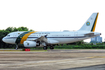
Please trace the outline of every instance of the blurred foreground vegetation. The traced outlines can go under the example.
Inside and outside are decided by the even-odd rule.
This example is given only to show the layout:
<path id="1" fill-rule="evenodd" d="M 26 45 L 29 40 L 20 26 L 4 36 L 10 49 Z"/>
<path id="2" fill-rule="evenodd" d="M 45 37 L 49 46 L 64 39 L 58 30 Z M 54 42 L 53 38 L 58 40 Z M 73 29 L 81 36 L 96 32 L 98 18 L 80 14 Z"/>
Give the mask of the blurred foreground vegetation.
<path id="1" fill-rule="evenodd" d="M 91 43 L 86 43 L 82 41 L 78 41 L 80 42 L 77 42 L 69 44 L 63 44 L 55 45 L 55 49 L 105 49 L 105 43 L 98 43 L 95 45 Z M 19 28 L 13 27 L 8 27 L 8 28 L 4 30 L 0 30 L 0 48 L 3 49 L 15 49 L 16 47 L 16 45 L 8 44 L 7 44 L 3 42 L 2 43 L 2 38 L 8 34 L 12 32 L 19 31 L 32 31 L 34 30 L 30 30 L 26 27 L 17 27 Z M 20 49 L 24 48 L 24 46 L 20 44 L 19 46 L 19 50 Z M 35 48 L 30 48 L 33 49 L 44 49 L 41 47 L 37 47 Z"/>

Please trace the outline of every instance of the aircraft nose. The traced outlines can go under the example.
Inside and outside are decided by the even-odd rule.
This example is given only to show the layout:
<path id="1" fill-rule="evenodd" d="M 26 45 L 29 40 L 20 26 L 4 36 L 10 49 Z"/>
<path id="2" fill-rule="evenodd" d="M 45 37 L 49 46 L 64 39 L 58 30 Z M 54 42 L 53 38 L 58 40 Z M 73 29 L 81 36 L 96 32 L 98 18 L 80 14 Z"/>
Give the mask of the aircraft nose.
<path id="1" fill-rule="evenodd" d="M 2 41 L 6 43 L 13 44 L 15 44 L 16 38 L 14 39 L 9 38 L 9 40 L 7 37 L 3 37 L 5 38 L 2 38 Z"/>
<path id="2" fill-rule="evenodd" d="M 5 42 L 5 40 L 6 39 L 2 38 L 2 41 Z"/>

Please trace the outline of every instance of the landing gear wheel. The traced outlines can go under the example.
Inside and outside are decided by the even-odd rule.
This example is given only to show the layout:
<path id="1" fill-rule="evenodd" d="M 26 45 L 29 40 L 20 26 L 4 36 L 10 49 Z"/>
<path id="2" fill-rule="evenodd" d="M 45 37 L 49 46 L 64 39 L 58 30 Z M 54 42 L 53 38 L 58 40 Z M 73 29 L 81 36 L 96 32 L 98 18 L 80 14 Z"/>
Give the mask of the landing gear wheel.
<path id="1" fill-rule="evenodd" d="M 53 50 L 55 48 L 52 46 L 50 46 L 50 49 Z"/>
<path id="2" fill-rule="evenodd" d="M 47 46 L 44 46 L 43 49 L 46 50 L 47 50 Z"/>

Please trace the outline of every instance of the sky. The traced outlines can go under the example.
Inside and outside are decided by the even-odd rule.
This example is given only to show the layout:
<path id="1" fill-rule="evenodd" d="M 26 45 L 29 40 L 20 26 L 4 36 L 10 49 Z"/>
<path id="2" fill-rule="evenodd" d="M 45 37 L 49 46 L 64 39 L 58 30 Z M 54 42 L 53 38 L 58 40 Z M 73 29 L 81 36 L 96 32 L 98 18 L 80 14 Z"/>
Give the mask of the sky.
<path id="1" fill-rule="evenodd" d="M 0 0 L 0 29 L 6 29 L 8 27 L 19 27 L 23 26 L 36 31 L 59 31 L 68 30 L 72 31 L 75 30 L 75 31 L 80 29 L 82 26 L 91 15 L 91 14 L 95 12 L 99 12 L 99 14 L 96 27 L 95 32 L 99 32 L 103 35 L 100 36 L 103 38 L 103 42 L 105 38 L 105 31 L 104 33 L 105 27 L 104 25 L 105 21 L 105 1 L 103 0 Z M 85 40 L 88 41 L 90 40 Z"/>

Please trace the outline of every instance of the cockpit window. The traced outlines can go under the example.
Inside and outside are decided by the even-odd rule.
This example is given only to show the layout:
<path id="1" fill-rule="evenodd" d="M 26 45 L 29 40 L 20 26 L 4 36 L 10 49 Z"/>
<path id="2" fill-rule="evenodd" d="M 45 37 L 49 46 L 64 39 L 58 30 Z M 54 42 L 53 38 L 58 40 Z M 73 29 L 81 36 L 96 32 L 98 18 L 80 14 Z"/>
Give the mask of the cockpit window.
<path id="1" fill-rule="evenodd" d="M 11 35 L 6 35 L 9 37 Z"/>

